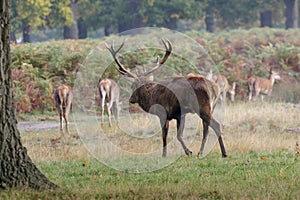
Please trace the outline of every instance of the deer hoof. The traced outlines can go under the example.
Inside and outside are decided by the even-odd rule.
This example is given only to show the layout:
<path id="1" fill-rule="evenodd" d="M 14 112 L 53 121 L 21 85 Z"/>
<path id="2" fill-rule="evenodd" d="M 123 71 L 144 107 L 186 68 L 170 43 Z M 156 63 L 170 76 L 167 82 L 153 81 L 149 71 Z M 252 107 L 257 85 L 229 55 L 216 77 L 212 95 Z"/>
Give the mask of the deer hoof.
<path id="1" fill-rule="evenodd" d="M 192 155 L 192 151 L 191 151 L 188 149 L 186 149 L 185 152 L 186 155 L 191 156 Z"/>

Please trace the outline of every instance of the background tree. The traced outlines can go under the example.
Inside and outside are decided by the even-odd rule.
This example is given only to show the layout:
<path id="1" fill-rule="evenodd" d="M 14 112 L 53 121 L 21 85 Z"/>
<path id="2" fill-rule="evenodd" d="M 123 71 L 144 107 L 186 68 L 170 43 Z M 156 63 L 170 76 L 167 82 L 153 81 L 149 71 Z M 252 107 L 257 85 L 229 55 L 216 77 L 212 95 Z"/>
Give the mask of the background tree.
<path id="1" fill-rule="evenodd" d="M 82 0 L 78 2 L 78 34 L 80 39 L 86 38 L 88 35 L 88 31 L 90 30 L 94 30 L 94 31 L 104 27 L 108 25 L 114 21 L 111 14 L 111 6 L 114 2 L 111 0 Z M 104 35 L 108 35 L 110 34 L 106 34 Z M 113 32 L 112 30 L 111 33 Z"/>
<path id="2" fill-rule="evenodd" d="M 0 118 L 1 123 L 0 124 L 0 187 L 1 189 L 16 187 L 28 187 L 36 189 L 55 189 L 57 186 L 48 180 L 38 169 L 33 163 L 27 153 L 26 149 L 21 142 L 20 134 L 17 128 L 17 124 L 13 100 L 11 71 L 10 42 L 9 38 L 10 28 L 10 0 L 2 0 L 0 3 L 0 11 L 1 15 L 0 20 L 1 27 L 0 32 L 1 51 L 0 58 L 0 110 L 1 113 Z"/>
<path id="3" fill-rule="evenodd" d="M 78 0 L 71 0 L 69 6 L 72 13 L 72 19 L 74 20 L 70 20 L 70 22 L 65 24 L 64 27 L 64 34 L 63 32 L 64 39 L 78 39 L 78 25 L 77 21 L 78 17 L 78 4 L 77 6 Z"/>
<path id="4" fill-rule="evenodd" d="M 40 0 L 32 1 L 16 0 L 12 0 L 12 8 L 14 20 L 13 19 L 14 24 L 13 28 L 15 28 L 15 30 L 18 29 L 22 31 L 22 38 L 24 43 L 31 42 L 30 33 L 31 35 L 31 30 L 37 28 L 37 27 L 41 27 L 46 25 L 46 19 L 50 12 L 50 8 L 51 4 L 50 0 Z"/>
<path id="5" fill-rule="evenodd" d="M 298 0 L 284 0 L 284 2 L 286 6 L 285 16 L 286 16 L 285 28 L 287 29 L 292 28 L 298 28 L 298 21 L 299 15 L 298 8 L 299 10 L 298 4 Z"/>

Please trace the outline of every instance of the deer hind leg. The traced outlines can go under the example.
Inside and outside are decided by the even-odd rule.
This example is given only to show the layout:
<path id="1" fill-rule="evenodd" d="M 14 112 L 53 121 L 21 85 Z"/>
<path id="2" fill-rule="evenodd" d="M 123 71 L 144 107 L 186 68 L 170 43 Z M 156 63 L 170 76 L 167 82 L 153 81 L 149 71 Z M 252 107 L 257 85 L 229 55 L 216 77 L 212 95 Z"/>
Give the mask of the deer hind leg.
<path id="1" fill-rule="evenodd" d="M 162 126 L 162 131 L 163 147 L 163 152 L 162 157 L 166 157 L 167 153 L 167 138 L 169 127 L 169 120 L 166 120 L 164 125 L 163 123 Z M 162 121 L 161 122 L 162 124 Z"/>
<path id="2" fill-rule="evenodd" d="M 256 101 L 258 96 L 259 96 L 261 90 L 257 88 L 254 87 L 254 92 L 253 90 L 254 94 L 253 100 Z"/>
<path id="3" fill-rule="evenodd" d="M 222 106 L 223 105 L 224 105 L 226 101 L 226 92 L 227 91 L 223 90 L 220 96 L 222 98 L 220 98 Z"/>
<path id="4" fill-rule="evenodd" d="M 68 114 L 66 112 L 66 108 L 63 108 L 63 118 L 65 122 L 65 125 L 67 133 L 69 133 L 68 124 Z"/>
<path id="5" fill-rule="evenodd" d="M 113 103 L 112 102 L 108 102 L 110 103 L 107 103 L 107 109 L 109 121 L 109 126 L 111 127 L 112 126 L 111 117 L 111 112 Z"/>
<path id="6" fill-rule="evenodd" d="M 199 156 L 203 155 L 204 147 L 207 140 L 208 133 L 209 123 L 206 121 L 202 120 L 203 126 L 203 136 L 201 145 L 198 155 Z"/>
<path id="7" fill-rule="evenodd" d="M 185 122 L 185 116 L 182 116 L 181 119 L 177 119 L 177 138 L 178 140 L 181 144 L 184 150 L 186 155 L 192 155 L 192 152 L 188 149 L 184 143 L 183 138 L 183 133 Z"/>
<path id="8" fill-rule="evenodd" d="M 69 120 L 68 119 L 70 110 L 70 106 L 67 106 L 65 109 L 64 116 L 66 128 L 67 133 L 69 134 Z"/>
<path id="9" fill-rule="evenodd" d="M 59 111 L 60 125 L 60 130 L 62 133 L 63 129 L 63 108 L 62 104 L 60 105 L 59 106 Z"/>
<path id="10" fill-rule="evenodd" d="M 222 155 L 222 157 L 227 157 L 227 155 L 223 141 L 221 134 L 221 127 L 220 123 L 213 118 L 212 117 L 210 124 L 210 125 L 215 132 L 218 138 L 219 144 L 221 149 Z"/>
<path id="11" fill-rule="evenodd" d="M 251 101 L 252 100 L 253 92 L 253 85 L 252 84 L 248 84 L 248 101 Z"/>
<path id="12" fill-rule="evenodd" d="M 104 113 L 105 109 L 104 111 L 105 107 L 104 109 L 105 104 L 106 92 L 102 90 L 101 91 L 102 95 L 101 102 L 101 121 L 103 125 L 104 121 Z"/>
<path id="13" fill-rule="evenodd" d="M 119 110 L 117 101 L 115 101 L 112 106 L 112 112 L 114 116 L 116 122 L 118 123 L 119 119 Z"/>

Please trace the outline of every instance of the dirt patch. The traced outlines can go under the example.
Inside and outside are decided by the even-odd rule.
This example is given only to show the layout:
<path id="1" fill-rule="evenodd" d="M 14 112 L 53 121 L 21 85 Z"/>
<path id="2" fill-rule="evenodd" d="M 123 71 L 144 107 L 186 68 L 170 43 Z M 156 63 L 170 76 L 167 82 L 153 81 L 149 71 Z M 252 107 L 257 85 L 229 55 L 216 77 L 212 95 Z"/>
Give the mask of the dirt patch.
<path id="1" fill-rule="evenodd" d="M 36 132 L 44 130 L 48 130 L 59 127 L 59 122 L 51 121 L 44 121 L 42 122 L 22 122 L 18 123 L 18 129 L 22 132 Z"/>

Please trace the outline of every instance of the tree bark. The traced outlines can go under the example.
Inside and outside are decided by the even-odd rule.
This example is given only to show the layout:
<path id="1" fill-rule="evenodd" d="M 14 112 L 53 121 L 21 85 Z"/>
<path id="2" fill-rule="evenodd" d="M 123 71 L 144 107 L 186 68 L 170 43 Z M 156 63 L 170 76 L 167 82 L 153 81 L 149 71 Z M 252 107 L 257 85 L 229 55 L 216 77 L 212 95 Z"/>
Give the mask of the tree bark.
<path id="1" fill-rule="evenodd" d="M 0 32 L 0 90 L 0 163 L 0 188 L 3 189 L 17 187 L 39 189 L 53 189 L 58 187 L 55 184 L 49 181 L 38 169 L 33 163 L 27 153 L 26 149 L 22 144 L 20 138 L 20 134 L 17 128 L 17 124 L 13 100 L 11 70 L 10 66 L 11 64 L 10 48 L 9 44 L 10 40 L 9 36 L 10 28 L 10 0 L 4 0 L 0 2 L 0 11 L 1 15 L 0 20 L 1 27 Z"/>
<path id="2" fill-rule="evenodd" d="M 286 15 L 286 19 L 285 26 L 286 24 L 286 29 L 293 28 L 298 28 L 298 15 L 299 17 L 298 8 L 298 0 L 284 0 L 286 6 L 285 17 Z"/>
<path id="3" fill-rule="evenodd" d="M 77 4 L 77 0 L 72 0 L 70 4 L 70 7 L 72 11 L 73 15 L 74 22 L 73 24 L 69 26 L 65 25 L 64 28 L 64 39 L 78 39 L 78 26 L 77 22 L 78 14 Z"/>
<path id="4" fill-rule="evenodd" d="M 261 28 L 262 27 L 272 27 L 272 11 L 268 10 L 266 11 L 264 11 L 260 13 Z"/>

